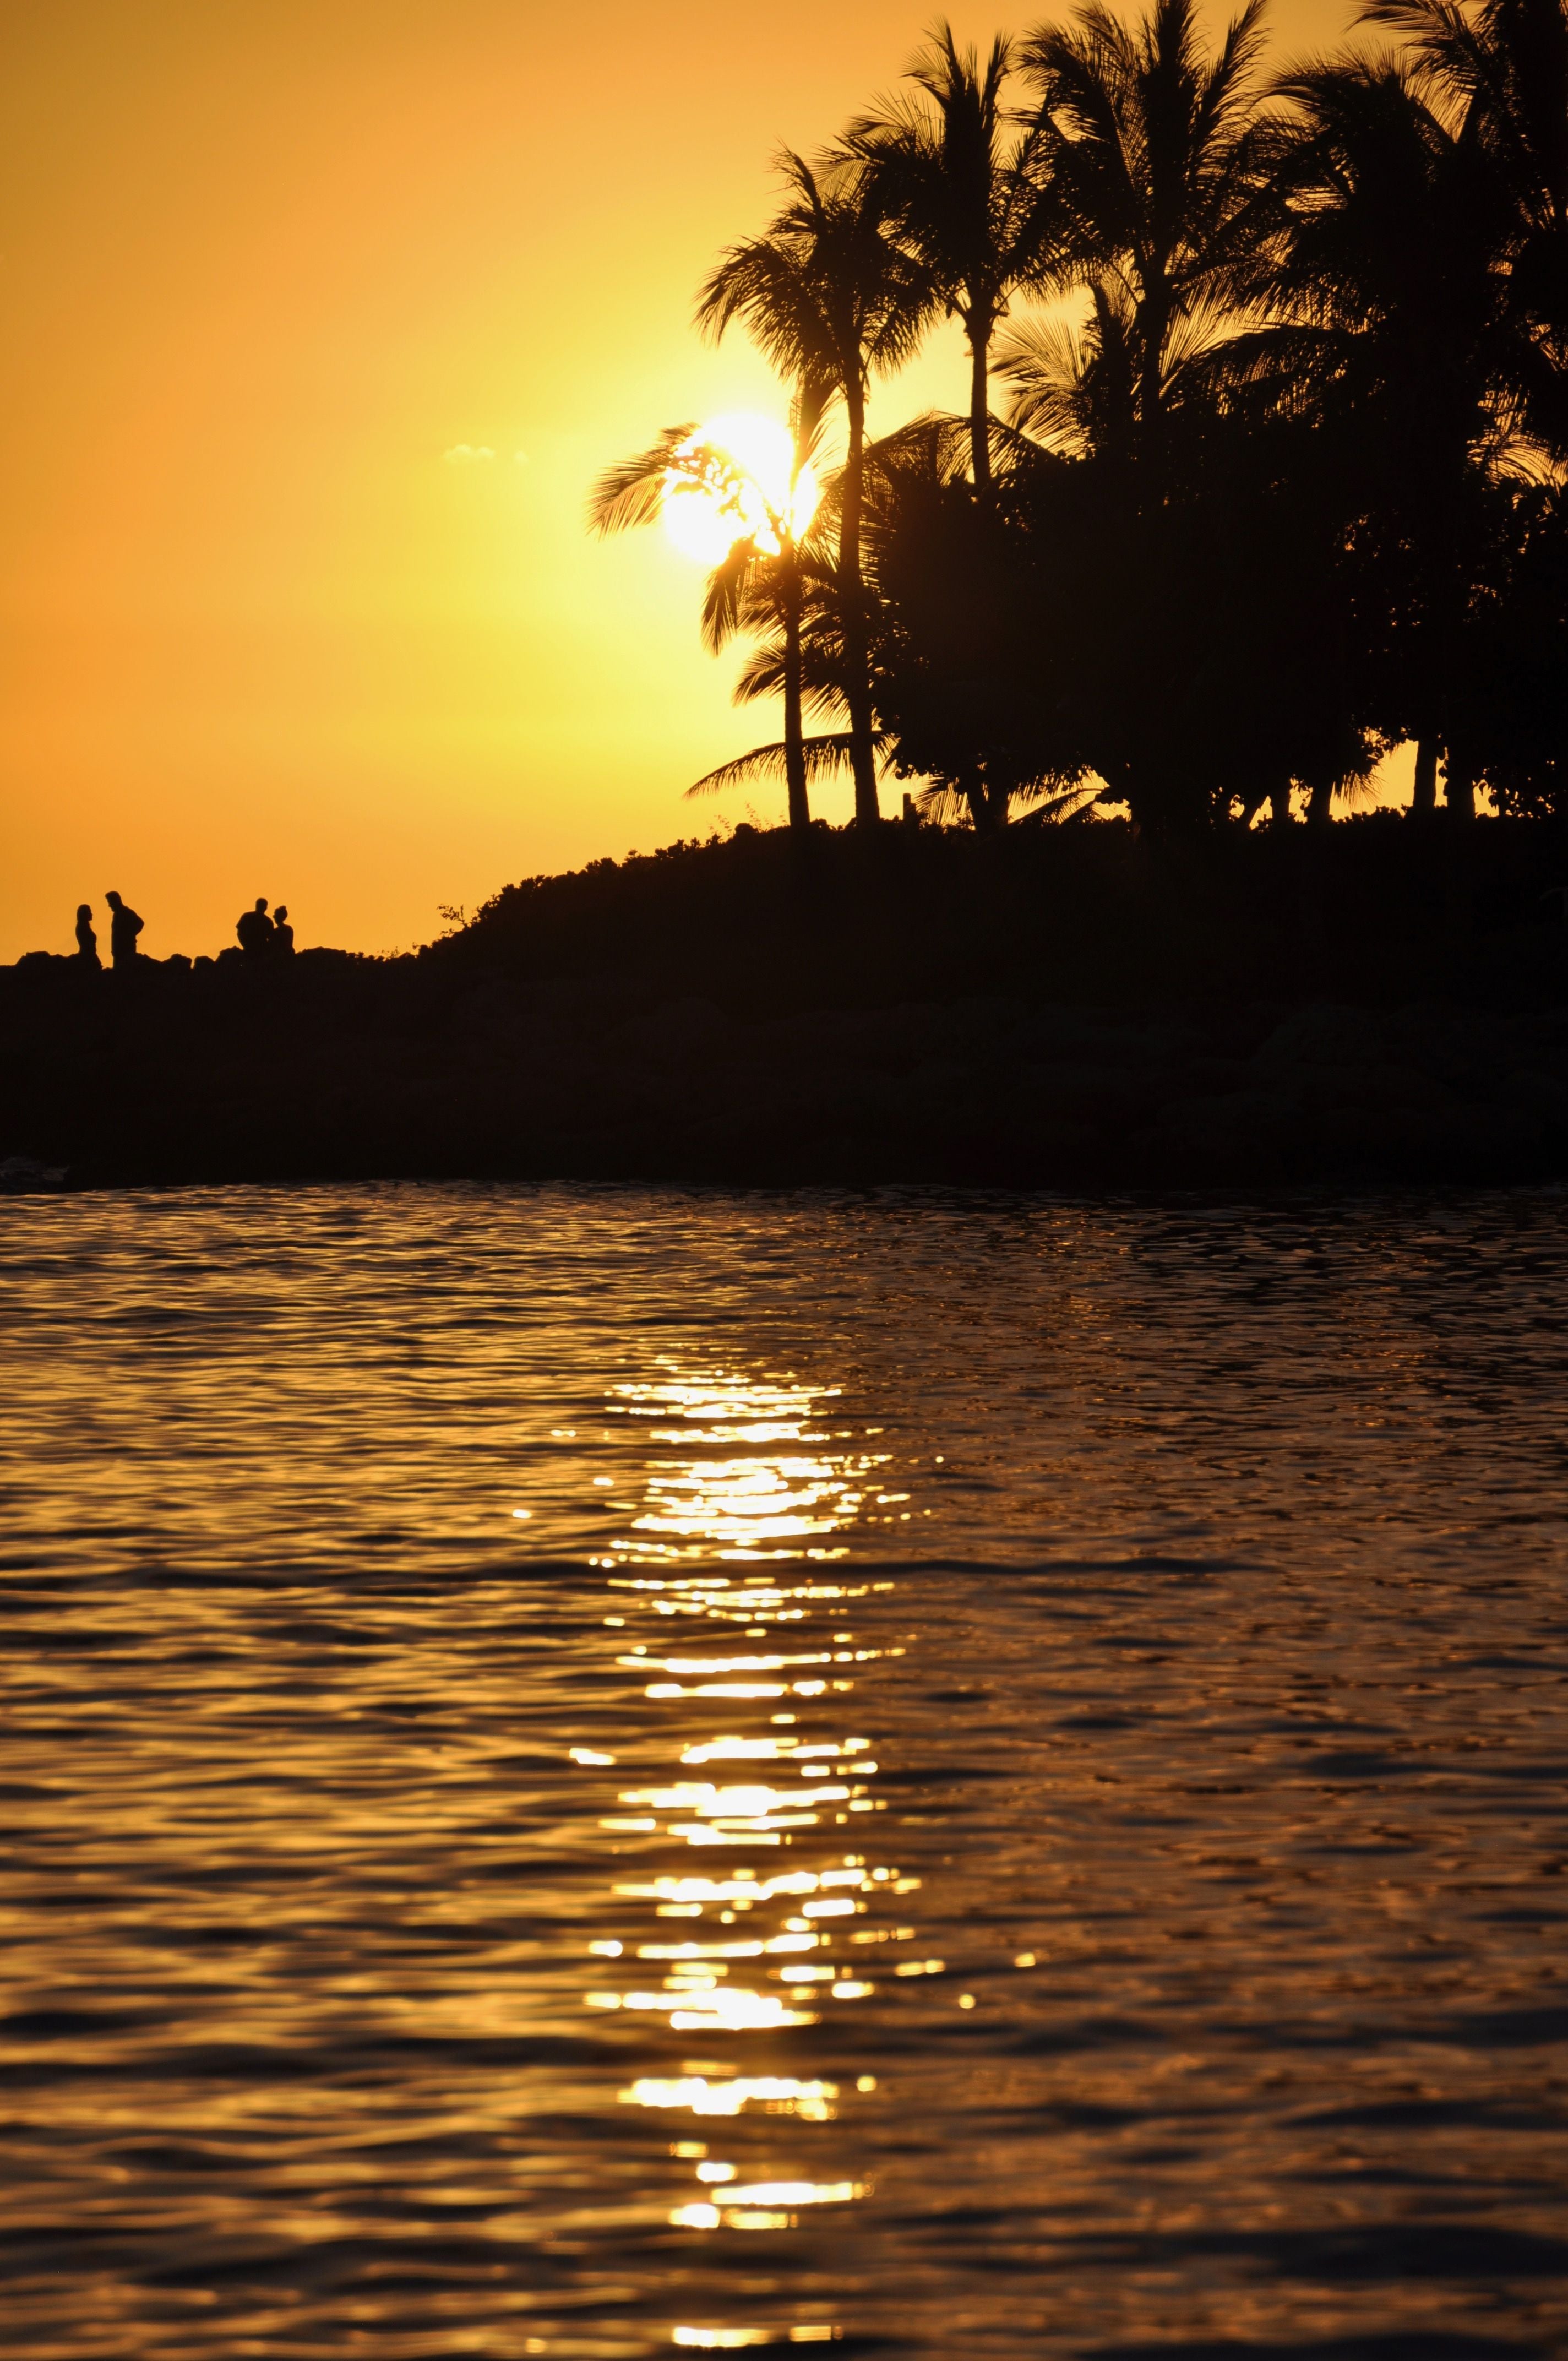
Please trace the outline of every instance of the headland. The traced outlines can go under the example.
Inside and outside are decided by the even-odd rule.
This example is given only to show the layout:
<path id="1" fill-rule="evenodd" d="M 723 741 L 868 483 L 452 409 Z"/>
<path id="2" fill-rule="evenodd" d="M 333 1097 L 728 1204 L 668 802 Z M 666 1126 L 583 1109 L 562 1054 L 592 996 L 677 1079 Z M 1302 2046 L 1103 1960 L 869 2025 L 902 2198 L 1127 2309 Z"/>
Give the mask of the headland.
<path id="1" fill-rule="evenodd" d="M 467 924 L 413 954 L 380 960 L 317 947 L 287 960 L 150 961 L 100 974 L 39 953 L 0 971 L 0 1178 L 11 1188 L 456 1177 L 773 1185 L 943 1182 L 1088 1191 L 1568 1178 L 1568 831 L 1541 822 L 1408 818 L 1380 813 L 1319 829 L 1295 824 L 1156 841 L 1116 821 L 1010 828 L 998 838 L 892 822 L 874 832 L 816 829 L 809 846 L 756 829 L 505 888 Z"/>

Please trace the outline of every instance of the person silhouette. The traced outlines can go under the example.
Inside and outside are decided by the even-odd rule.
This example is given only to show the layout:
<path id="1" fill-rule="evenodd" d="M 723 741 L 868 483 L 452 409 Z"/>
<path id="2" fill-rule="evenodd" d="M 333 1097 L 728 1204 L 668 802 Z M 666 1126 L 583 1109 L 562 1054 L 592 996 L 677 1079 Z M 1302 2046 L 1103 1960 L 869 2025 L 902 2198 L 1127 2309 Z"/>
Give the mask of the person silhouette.
<path id="1" fill-rule="evenodd" d="M 113 966 L 116 969 L 132 966 L 137 957 L 137 939 L 144 927 L 144 920 L 125 904 L 117 892 L 110 891 L 104 896 L 111 911 L 111 950 Z"/>
<path id="2" fill-rule="evenodd" d="M 244 913 L 236 923 L 236 935 L 242 950 L 250 957 L 264 955 L 269 947 L 274 929 L 272 920 L 268 915 L 268 903 L 266 897 L 258 897 L 253 908 Z"/>
<path id="3" fill-rule="evenodd" d="M 270 949 L 275 956 L 287 957 L 294 953 L 294 931 L 288 920 L 287 906 L 279 905 L 274 912 Z"/>
<path id="4" fill-rule="evenodd" d="M 76 961 L 82 968 L 96 972 L 101 970 L 102 963 L 97 946 L 97 939 L 92 924 L 93 912 L 91 905 L 82 904 L 76 911 L 75 938 L 77 945 Z"/>

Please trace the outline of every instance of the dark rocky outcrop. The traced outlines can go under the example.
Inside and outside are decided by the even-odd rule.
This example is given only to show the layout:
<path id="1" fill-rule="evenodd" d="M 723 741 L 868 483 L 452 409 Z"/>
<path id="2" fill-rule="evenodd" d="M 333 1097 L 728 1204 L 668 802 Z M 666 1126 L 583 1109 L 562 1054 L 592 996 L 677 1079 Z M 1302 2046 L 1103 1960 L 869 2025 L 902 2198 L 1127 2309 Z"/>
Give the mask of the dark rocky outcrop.
<path id="1" fill-rule="evenodd" d="M 509 890 L 473 927 L 417 956 L 383 961 L 311 950 L 275 969 L 235 960 L 87 976 L 64 961 L 27 961 L 0 975 L 0 1187 L 321 1177 L 472 1175 L 762 1183 L 943 1180 L 1076 1189 L 1238 1188 L 1310 1180 L 1494 1180 L 1568 1174 L 1568 931 L 1547 893 L 1555 844 L 1477 825 L 1458 848 L 1434 836 L 1399 870 L 1396 822 L 1317 854 L 1300 829 L 1268 851 L 1164 857 L 1109 829 L 1048 833 L 996 855 L 970 838 L 895 839 L 863 897 L 852 890 L 875 850 L 828 838 L 817 880 L 793 867 L 782 839 L 713 846 Z"/>

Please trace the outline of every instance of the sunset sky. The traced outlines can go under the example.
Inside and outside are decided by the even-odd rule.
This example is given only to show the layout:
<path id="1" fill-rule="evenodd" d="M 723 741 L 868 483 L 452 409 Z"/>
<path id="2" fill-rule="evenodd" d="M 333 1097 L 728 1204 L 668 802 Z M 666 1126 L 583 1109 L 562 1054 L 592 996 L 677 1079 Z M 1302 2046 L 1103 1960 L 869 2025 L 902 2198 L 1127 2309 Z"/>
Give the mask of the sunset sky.
<path id="1" fill-rule="evenodd" d="M 816 147 L 902 70 L 927 18 L 906 0 L 799 0 L 787 9 L 487 0 L 38 0 L 6 11 L 0 56 L 6 376 L 3 445 L 0 957 L 70 946 L 74 905 L 115 886 L 146 917 L 145 951 L 217 950 L 257 893 L 289 903 L 301 942 L 408 949 L 442 929 L 438 905 L 475 906 L 506 881 L 744 818 L 747 796 L 683 806 L 690 779 L 778 728 L 772 710 L 730 706 L 731 663 L 705 656 L 696 633 L 699 575 L 656 533 L 589 541 L 583 501 L 597 470 L 676 421 L 784 402 L 740 338 L 712 352 L 689 329 L 693 292 L 719 246 L 764 225 L 773 146 Z M 961 344 L 951 331 L 881 401 L 872 424 L 964 398 Z M 1275 19 L 1280 59 L 1337 37 L 1352 13 L 1334 0 L 1292 0 Z M 1037 6 L 1010 17 L 955 10 L 963 37 L 1038 22 Z M 753 796 L 758 818 L 777 818 L 783 792 Z"/>

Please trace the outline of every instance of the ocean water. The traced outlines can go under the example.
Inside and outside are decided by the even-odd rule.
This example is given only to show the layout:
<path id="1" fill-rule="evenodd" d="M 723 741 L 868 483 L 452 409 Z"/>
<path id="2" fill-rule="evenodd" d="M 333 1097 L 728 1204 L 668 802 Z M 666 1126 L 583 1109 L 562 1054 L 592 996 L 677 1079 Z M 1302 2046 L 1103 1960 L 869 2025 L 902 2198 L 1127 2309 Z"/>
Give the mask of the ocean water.
<path id="1" fill-rule="evenodd" d="M 5 1497 L 0 1699 L 0 2345 L 30 2361 L 493 2361 L 825 2345 L 894 2356 L 1304 2356 L 1442 2361 L 1568 2352 L 1566 1825 L 1568 1201 L 1553 1192 L 1175 1207 L 907 1194 L 791 1196 L 414 1187 L 45 1196 L 0 1203 L 0 1454 Z"/>

